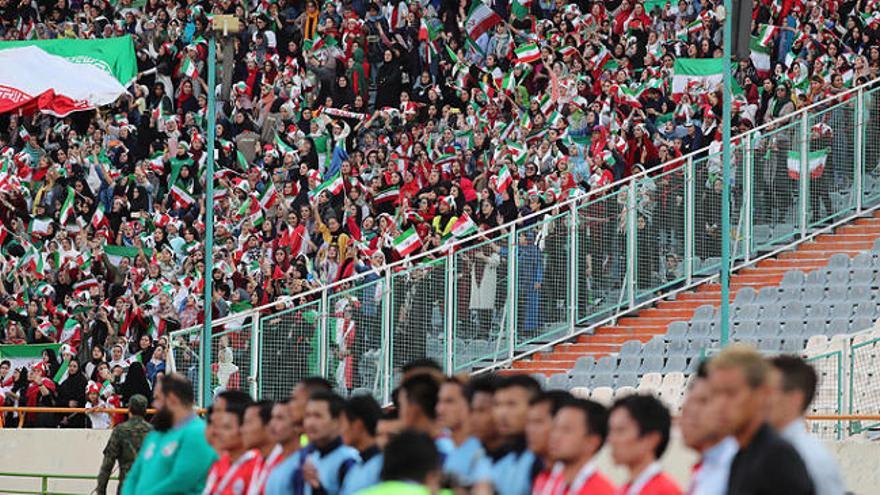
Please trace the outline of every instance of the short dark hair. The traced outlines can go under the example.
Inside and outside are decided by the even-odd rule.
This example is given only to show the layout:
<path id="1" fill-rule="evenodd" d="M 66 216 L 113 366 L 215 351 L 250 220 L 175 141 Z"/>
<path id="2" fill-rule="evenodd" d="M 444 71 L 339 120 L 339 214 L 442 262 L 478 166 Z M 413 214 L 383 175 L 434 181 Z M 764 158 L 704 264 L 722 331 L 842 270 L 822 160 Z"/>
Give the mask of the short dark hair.
<path id="1" fill-rule="evenodd" d="M 529 400 L 530 400 L 537 396 L 541 391 L 541 387 L 537 380 L 531 376 L 523 374 L 519 374 L 517 375 L 511 375 L 501 380 L 497 387 L 496 392 L 502 390 L 510 388 L 524 388 L 529 394 Z"/>
<path id="2" fill-rule="evenodd" d="M 618 409 L 625 409 L 638 425 L 640 437 L 653 432 L 659 432 L 661 439 L 654 451 L 655 458 L 659 459 L 665 451 L 669 443 L 671 423 L 671 416 L 665 405 L 658 399 L 652 395 L 631 395 L 615 401 L 608 414 Z"/>
<path id="3" fill-rule="evenodd" d="M 390 409 L 383 412 L 379 420 L 382 421 L 395 421 L 399 419 L 399 414 L 397 409 Z"/>
<path id="4" fill-rule="evenodd" d="M 237 417 L 238 423 L 239 425 L 243 424 L 245 412 L 253 403 L 252 401 L 244 402 L 236 401 L 234 402 L 227 402 L 226 408 L 224 412 L 231 414 Z"/>
<path id="5" fill-rule="evenodd" d="M 443 370 L 439 363 L 435 360 L 430 358 L 418 358 L 405 363 L 401 369 L 402 373 L 406 374 L 414 370 L 421 369 L 429 369 L 442 372 Z"/>
<path id="6" fill-rule="evenodd" d="M 192 405 L 194 402 L 194 393 L 192 383 L 184 376 L 178 373 L 170 373 L 163 376 L 160 383 L 163 394 L 167 396 L 172 395 L 178 398 L 183 405 Z"/>
<path id="7" fill-rule="evenodd" d="M 405 430 L 390 439 L 385 449 L 381 477 L 383 481 L 399 480 L 412 481 L 424 483 L 429 475 L 440 468 L 440 457 L 433 439 L 425 433 L 412 430 Z"/>
<path id="8" fill-rule="evenodd" d="M 258 412 L 261 421 L 264 426 L 268 424 L 271 418 L 272 410 L 275 404 L 274 401 L 265 399 L 248 404 L 247 408 L 259 408 Z"/>
<path id="9" fill-rule="evenodd" d="M 215 399 L 224 399 L 227 405 L 227 408 L 234 407 L 243 411 L 247 407 L 254 401 L 249 394 L 240 390 L 225 390 L 217 395 Z"/>
<path id="10" fill-rule="evenodd" d="M 369 435 L 374 436 L 376 432 L 376 426 L 380 417 L 382 416 L 382 411 L 380 405 L 372 396 L 364 395 L 349 398 L 344 407 L 344 412 L 349 422 L 353 422 L 359 419 L 363 424 Z"/>
<path id="11" fill-rule="evenodd" d="M 309 376 L 300 381 L 299 385 L 300 385 L 307 389 L 310 395 L 320 391 L 328 392 L 333 391 L 333 384 L 328 380 L 320 376 Z"/>
<path id="12" fill-rule="evenodd" d="M 465 389 L 465 395 L 469 404 L 471 404 L 474 396 L 478 393 L 485 393 L 493 396 L 497 389 L 498 381 L 497 375 L 491 374 L 474 376 L 468 383 Z"/>
<path id="13" fill-rule="evenodd" d="M 0 366 L 3 366 L 4 364 L 10 367 L 11 369 L 12 365 L 10 360 L 3 359 L 5 360 L 0 361 Z"/>
<path id="14" fill-rule="evenodd" d="M 335 419 L 339 418 L 345 406 L 345 400 L 336 393 L 323 391 L 312 393 L 308 401 L 324 402 L 328 403 L 328 407 L 331 417 Z"/>
<path id="15" fill-rule="evenodd" d="M 411 404 L 415 404 L 422 410 L 423 414 L 432 420 L 436 418 L 436 406 L 438 401 L 439 385 L 435 379 L 430 375 L 424 374 L 418 374 L 407 379 L 401 385 L 401 389 L 406 392 L 407 401 Z"/>
<path id="16" fill-rule="evenodd" d="M 543 404 L 548 404 L 550 408 L 550 412 L 551 416 L 555 416 L 556 414 L 572 397 L 569 392 L 561 390 L 551 390 L 549 391 L 539 392 L 539 394 L 531 399 L 529 403 L 532 406 Z"/>
<path id="17" fill-rule="evenodd" d="M 801 411 L 805 411 L 814 399 L 818 381 L 818 377 L 813 367 L 802 358 L 792 355 L 779 355 L 772 358 L 770 361 L 771 366 L 779 371 L 782 376 L 782 387 L 785 392 L 800 391 L 804 396 Z"/>
<path id="18" fill-rule="evenodd" d="M 606 440 L 608 429 L 608 409 L 603 405 L 591 400 L 575 398 L 571 398 L 563 404 L 560 409 L 569 408 L 573 408 L 582 411 L 585 417 L 586 425 L 589 434 L 598 436 L 601 440 L 599 447 L 600 449 Z"/>

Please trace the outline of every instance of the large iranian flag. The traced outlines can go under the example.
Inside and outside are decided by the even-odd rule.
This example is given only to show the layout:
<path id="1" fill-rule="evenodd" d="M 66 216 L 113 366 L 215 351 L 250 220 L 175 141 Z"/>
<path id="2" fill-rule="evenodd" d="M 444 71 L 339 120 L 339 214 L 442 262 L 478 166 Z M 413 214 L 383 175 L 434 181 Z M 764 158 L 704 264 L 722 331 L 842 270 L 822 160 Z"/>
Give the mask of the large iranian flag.
<path id="1" fill-rule="evenodd" d="M 39 112 L 59 116 L 66 116 L 72 112 L 90 109 L 113 103 L 136 78 L 137 68 L 133 45 L 130 35 L 118 38 L 98 39 L 66 39 L 0 42 L 0 113 L 13 111 L 27 113 Z"/>
<path id="2" fill-rule="evenodd" d="M 491 9 L 481 2 L 476 2 L 471 9 L 465 22 L 465 30 L 468 36 L 471 40 L 475 41 L 483 34 L 498 24 L 503 20 Z"/>
<path id="3" fill-rule="evenodd" d="M 52 349 L 58 357 L 62 344 L 36 344 L 34 345 L 0 345 L 0 361 L 8 360 L 11 364 L 11 370 L 23 368 L 30 369 L 42 360 L 42 352 L 46 349 Z M 50 375 L 49 379 L 60 379 L 66 373 L 67 365 L 65 361 L 54 378 Z"/>
<path id="4" fill-rule="evenodd" d="M 723 76 L 722 67 L 723 63 L 722 59 L 690 59 L 684 58 L 675 60 L 672 87 L 672 93 L 676 98 L 686 91 L 690 86 L 695 85 L 700 88 L 694 92 L 701 93 L 708 92 L 713 90 L 722 82 Z"/>

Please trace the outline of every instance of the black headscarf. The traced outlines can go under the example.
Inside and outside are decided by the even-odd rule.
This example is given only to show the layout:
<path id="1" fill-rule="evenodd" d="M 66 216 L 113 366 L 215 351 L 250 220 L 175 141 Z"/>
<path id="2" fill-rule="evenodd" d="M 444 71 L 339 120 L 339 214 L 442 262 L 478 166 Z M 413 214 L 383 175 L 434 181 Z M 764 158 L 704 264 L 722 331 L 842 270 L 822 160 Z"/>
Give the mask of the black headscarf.
<path id="1" fill-rule="evenodd" d="M 65 380 L 59 385 L 57 394 L 59 407 L 68 407 L 70 401 L 75 400 L 79 407 L 83 407 L 85 403 L 85 392 L 88 381 L 81 368 L 74 374 L 69 374 Z"/>
<path id="2" fill-rule="evenodd" d="M 136 361 L 131 363 L 126 376 L 125 380 L 121 386 L 121 392 L 123 404 L 128 404 L 131 397 L 137 394 L 142 395 L 148 399 L 148 403 L 152 401 L 152 391 L 146 377 L 145 369 L 142 363 Z"/>

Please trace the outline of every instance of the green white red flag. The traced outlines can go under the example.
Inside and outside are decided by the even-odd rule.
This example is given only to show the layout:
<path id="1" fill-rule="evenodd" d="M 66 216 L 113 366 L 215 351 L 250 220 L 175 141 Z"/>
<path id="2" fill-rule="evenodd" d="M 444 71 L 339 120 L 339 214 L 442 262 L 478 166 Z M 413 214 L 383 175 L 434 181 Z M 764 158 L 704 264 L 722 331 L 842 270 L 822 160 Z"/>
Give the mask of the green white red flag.
<path id="1" fill-rule="evenodd" d="M 410 228 L 393 240 L 393 246 L 396 252 L 402 257 L 406 257 L 420 248 L 422 244 L 420 239 L 414 227 L 410 227 Z"/>

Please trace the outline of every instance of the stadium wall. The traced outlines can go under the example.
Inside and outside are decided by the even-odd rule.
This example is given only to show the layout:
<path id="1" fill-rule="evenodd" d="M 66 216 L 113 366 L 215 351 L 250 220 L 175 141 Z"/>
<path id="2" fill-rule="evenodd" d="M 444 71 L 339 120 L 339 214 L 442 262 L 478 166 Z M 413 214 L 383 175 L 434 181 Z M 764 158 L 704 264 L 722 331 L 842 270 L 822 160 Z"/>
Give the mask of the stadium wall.
<path id="1" fill-rule="evenodd" d="M 0 472 L 97 475 L 102 459 L 102 452 L 111 431 L 83 430 L 2 429 L 0 433 Z M 855 494 L 876 493 L 876 487 L 880 485 L 880 470 L 876 470 L 876 461 L 880 456 L 880 444 L 866 442 L 825 442 L 840 462 L 847 486 Z M 682 445 L 680 438 L 676 436 L 663 460 L 665 468 L 685 487 L 696 456 Z M 622 469 L 612 467 L 608 449 L 604 449 L 600 456 L 600 468 L 617 483 L 624 481 L 625 473 Z M 50 489 L 87 492 L 94 488 L 93 482 L 76 481 L 50 483 Z M 0 476 L 0 491 L 38 486 L 39 480 L 15 480 Z"/>

